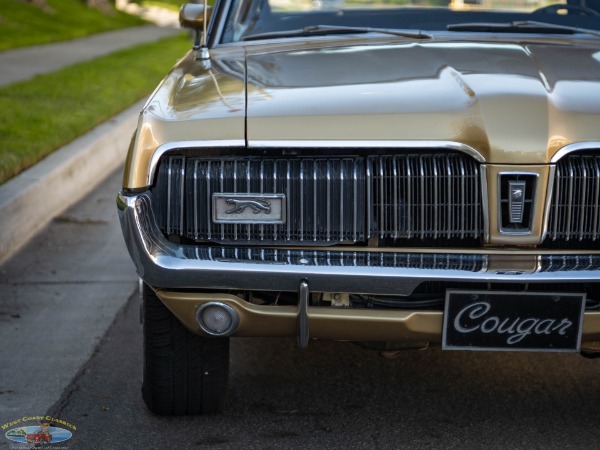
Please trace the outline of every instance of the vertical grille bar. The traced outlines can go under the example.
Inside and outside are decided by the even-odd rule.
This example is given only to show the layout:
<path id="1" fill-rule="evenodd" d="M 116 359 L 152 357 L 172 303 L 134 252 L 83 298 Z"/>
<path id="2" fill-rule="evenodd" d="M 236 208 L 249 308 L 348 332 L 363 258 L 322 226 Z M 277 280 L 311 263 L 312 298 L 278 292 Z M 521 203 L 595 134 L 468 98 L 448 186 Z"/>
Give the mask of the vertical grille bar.
<path id="1" fill-rule="evenodd" d="M 238 189 L 238 185 L 237 187 L 239 177 L 238 176 L 238 169 L 237 171 L 238 164 L 238 160 L 234 160 L 233 163 L 233 188 L 232 192 L 236 192 L 235 193 L 239 192 Z M 238 224 L 234 224 L 233 226 L 234 232 L 234 240 L 238 241 Z"/>
<path id="2" fill-rule="evenodd" d="M 300 196 L 299 202 L 300 208 L 300 217 L 299 221 L 300 229 L 300 233 L 299 240 L 302 241 L 304 237 L 304 227 L 305 223 L 304 210 L 305 199 L 304 194 L 304 165 L 305 161 L 300 161 L 300 169 L 299 174 L 300 182 L 299 180 Z"/>
<path id="3" fill-rule="evenodd" d="M 358 198 L 358 180 L 357 165 L 355 162 L 353 165 L 353 204 L 354 208 L 353 221 L 353 241 L 356 242 L 358 238 L 358 203 L 359 199 Z"/>
<path id="4" fill-rule="evenodd" d="M 477 213 L 482 210 L 477 208 L 475 209 L 470 209 L 471 216 L 473 219 L 473 225 L 474 237 L 477 238 L 481 235 L 481 228 L 483 224 L 483 219 L 480 214 Z M 480 193 L 481 187 L 477 181 L 473 182 L 475 183 L 471 183 L 474 189 L 472 201 L 474 204 L 480 201 L 481 197 Z M 479 174 L 477 174 L 477 179 L 479 179 Z"/>
<path id="5" fill-rule="evenodd" d="M 592 240 L 596 241 L 598 234 L 598 219 L 600 196 L 600 166 L 598 160 L 594 158 L 593 162 L 595 175 L 594 182 L 595 188 L 595 192 L 593 206 L 593 211 L 592 218 L 593 216 L 592 235 Z"/>
<path id="6" fill-rule="evenodd" d="M 582 205 L 587 204 L 587 175 L 586 164 L 581 165 L 581 191 L 582 195 L 580 200 Z M 586 222 L 586 216 L 587 208 L 580 208 L 581 212 L 579 227 L 579 240 L 581 241 L 583 238 Z"/>
<path id="7" fill-rule="evenodd" d="M 373 170 L 371 165 L 373 162 L 372 158 L 367 161 L 366 167 L 367 173 L 366 172 L 367 184 L 366 182 L 367 196 L 367 239 L 371 240 L 372 236 L 372 230 L 373 228 L 372 223 L 373 203 L 371 182 Z"/>
<path id="8" fill-rule="evenodd" d="M 448 197 L 446 204 L 446 214 L 447 218 L 446 229 L 446 236 L 448 239 L 451 237 L 451 233 L 453 220 L 453 213 L 454 203 L 452 180 L 452 168 L 451 164 L 447 164 L 446 170 L 447 170 L 446 176 L 447 178 L 446 183 L 447 181 L 446 189 Z"/>
<path id="9" fill-rule="evenodd" d="M 412 212 L 414 203 L 413 196 L 413 191 L 412 187 L 413 179 L 411 165 L 411 159 L 405 159 L 406 169 L 407 177 L 406 175 L 407 195 L 407 203 L 406 211 L 407 217 L 407 238 L 410 239 L 413 237 L 413 226 L 412 228 L 413 219 Z"/>
<path id="10" fill-rule="evenodd" d="M 221 161 L 221 170 L 219 171 L 220 187 L 220 192 L 225 192 L 224 187 L 225 166 L 225 161 Z M 225 224 L 221 224 L 220 226 L 221 232 L 221 240 L 225 240 Z"/>
<path id="11" fill-rule="evenodd" d="M 206 180 L 206 208 L 212 208 L 211 201 L 211 172 L 212 174 L 211 167 L 211 161 L 207 161 Z M 207 239 L 212 239 L 212 224 L 211 215 L 209 212 L 206 216 Z M 196 241 L 198 238 L 196 236 Z"/>
<path id="12" fill-rule="evenodd" d="M 561 193 L 562 183 L 560 182 L 562 178 L 562 168 L 560 165 L 556 167 L 556 177 L 554 187 L 554 197 L 553 201 L 554 207 L 551 211 L 553 215 L 549 221 L 553 224 L 552 232 L 551 235 L 553 240 L 556 240 L 558 236 L 559 211 Z"/>
<path id="13" fill-rule="evenodd" d="M 166 200 L 165 228 L 168 234 L 179 234 L 185 231 L 183 218 L 184 210 L 185 174 L 185 160 L 181 158 L 169 157 L 166 164 L 166 184 L 165 188 L 167 202 Z"/>
<path id="14" fill-rule="evenodd" d="M 331 177 L 330 164 L 330 160 L 327 160 L 326 163 L 327 171 L 326 175 L 327 185 L 327 200 L 326 217 L 327 217 L 326 221 L 327 225 L 326 226 L 326 241 L 329 242 L 331 241 Z"/>
<path id="15" fill-rule="evenodd" d="M 172 192 L 172 180 L 173 176 L 172 174 L 173 158 L 168 158 L 168 168 L 167 191 L 167 204 L 166 225 L 166 229 L 168 234 L 173 234 L 173 230 L 171 226 L 171 221 L 172 199 L 173 199 Z"/>
<path id="16" fill-rule="evenodd" d="M 260 193 L 264 193 L 264 162 L 265 161 L 261 160 L 260 165 L 260 172 L 259 176 L 260 182 Z M 264 226 L 262 223 L 260 226 L 260 237 L 261 241 L 264 241 Z M 250 241 L 251 237 L 249 234 L 248 238 Z"/>
<path id="17" fill-rule="evenodd" d="M 178 226 L 181 233 L 185 232 L 184 227 L 185 222 L 184 217 L 185 207 L 184 209 L 185 201 L 185 158 L 183 158 L 181 162 L 179 173 L 180 178 L 179 181 L 179 205 Z"/>
<path id="18" fill-rule="evenodd" d="M 193 203 L 194 213 L 194 239 L 198 240 L 198 231 L 199 227 L 198 220 L 198 202 L 199 204 L 198 197 L 198 167 L 199 161 L 196 160 L 194 163 L 194 170 L 193 174 L 194 186 L 193 190 L 194 194 L 193 195 L 194 199 Z"/>
<path id="19" fill-rule="evenodd" d="M 291 182 L 290 162 L 289 159 L 286 163 L 286 173 L 287 191 L 286 189 L 287 195 L 287 211 L 291 211 L 291 201 L 292 197 Z M 289 218 L 287 221 L 287 240 L 291 242 L 291 224 L 292 222 Z"/>
<path id="20" fill-rule="evenodd" d="M 339 221 L 339 230 L 340 236 L 345 236 L 344 224 L 345 220 L 344 219 L 344 200 L 343 202 L 344 196 L 344 169 L 343 164 L 340 169 L 340 179 L 339 177 L 340 191 L 339 198 L 343 200 L 338 203 L 340 203 L 339 216 L 340 220 Z"/>
<path id="21" fill-rule="evenodd" d="M 432 163 L 433 161 L 433 184 L 434 182 L 433 193 L 433 237 L 434 239 L 438 237 L 438 231 L 439 227 L 438 222 L 438 211 L 439 207 L 438 196 L 438 177 L 437 158 L 433 158 Z"/>
<path id="22" fill-rule="evenodd" d="M 318 193 L 317 182 L 318 178 L 317 173 L 317 164 L 313 164 L 313 189 L 314 193 L 313 200 L 313 243 L 318 241 L 318 198 L 317 191 Z"/>
<path id="23" fill-rule="evenodd" d="M 573 170 L 573 166 L 570 160 L 568 162 L 568 171 L 569 175 L 568 182 L 567 205 L 566 228 L 566 241 L 570 240 L 571 236 L 572 222 L 573 194 L 574 175 Z"/>
<path id="24" fill-rule="evenodd" d="M 398 216 L 399 214 L 398 193 L 398 177 L 397 158 L 395 155 L 392 159 L 393 169 L 393 197 L 394 195 L 393 205 L 394 209 L 393 214 L 393 237 L 395 240 L 398 236 L 399 228 Z"/>
<path id="25" fill-rule="evenodd" d="M 276 193 L 278 188 L 278 169 L 277 171 L 278 166 L 277 162 L 273 162 L 273 187 L 272 192 Z M 271 238 L 272 238 L 274 242 L 278 240 L 278 235 L 279 227 L 276 223 L 273 227 Z"/>
<path id="26" fill-rule="evenodd" d="M 379 173 L 380 177 L 379 182 L 379 208 L 380 218 L 379 235 L 382 239 L 385 235 L 386 226 L 385 221 L 385 208 L 382 207 L 385 197 L 384 186 L 385 188 L 384 165 L 384 161 L 381 159 L 378 160 L 379 168 Z"/>
<path id="27" fill-rule="evenodd" d="M 464 161 L 460 160 L 460 171 L 461 179 L 460 183 L 461 187 L 461 205 L 460 209 L 461 211 L 460 218 L 461 216 L 460 228 L 461 232 L 460 233 L 461 240 L 465 237 L 466 221 L 466 191 L 465 187 L 466 181 L 466 171 Z"/>
<path id="28" fill-rule="evenodd" d="M 426 185 L 425 172 L 422 155 L 419 159 L 420 177 L 420 185 L 421 193 L 420 197 L 421 201 L 420 206 L 420 210 L 421 220 L 419 226 L 420 234 L 420 238 L 424 240 L 426 228 L 425 218 L 426 212 L 426 203 L 425 199 Z"/>

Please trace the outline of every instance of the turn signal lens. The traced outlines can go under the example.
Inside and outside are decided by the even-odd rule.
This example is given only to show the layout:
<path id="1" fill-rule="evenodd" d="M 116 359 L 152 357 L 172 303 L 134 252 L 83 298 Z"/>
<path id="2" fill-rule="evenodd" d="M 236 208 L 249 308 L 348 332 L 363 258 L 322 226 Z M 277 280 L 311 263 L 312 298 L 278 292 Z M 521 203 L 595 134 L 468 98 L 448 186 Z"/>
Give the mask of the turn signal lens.
<path id="1" fill-rule="evenodd" d="M 198 309 L 196 316 L 198 325 L 202 328 L 203 331 L 212 336 L 227 336 L 234 332 L 237 327 L 240 319 L 234 309 L 227 305 L 222 303 L 211 302 L 203 305 Z"/>

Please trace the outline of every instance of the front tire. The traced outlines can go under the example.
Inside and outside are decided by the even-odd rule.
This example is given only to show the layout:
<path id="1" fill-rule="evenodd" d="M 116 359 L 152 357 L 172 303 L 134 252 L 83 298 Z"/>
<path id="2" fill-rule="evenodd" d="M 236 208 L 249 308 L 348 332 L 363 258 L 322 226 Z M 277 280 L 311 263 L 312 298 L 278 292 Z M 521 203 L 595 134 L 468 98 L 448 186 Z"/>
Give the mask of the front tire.
<path id="1" fill-rule="evenodd" d="M 185 328 L 181 323 L 163 304 L 150 287 L 143 285 L 144 345 L 144 376 L 142 390 L 143 399 L 150 411 L 162 415 L 193 415 L 219 412 L 223 411 L 227 387 L 229 363 L 229 338 L 212 338 L 195 335 Z"/>

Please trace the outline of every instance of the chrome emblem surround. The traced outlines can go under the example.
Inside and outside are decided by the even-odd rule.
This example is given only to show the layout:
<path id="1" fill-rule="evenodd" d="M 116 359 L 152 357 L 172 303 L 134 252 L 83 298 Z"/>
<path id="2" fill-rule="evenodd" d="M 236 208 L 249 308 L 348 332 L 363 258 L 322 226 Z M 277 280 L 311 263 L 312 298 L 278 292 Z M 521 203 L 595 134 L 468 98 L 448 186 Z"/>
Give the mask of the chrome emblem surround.
<path id="1" fill-rule="evenodd" d="M 243 193 L 212 193 L 212 222 L 218 224 L 284 224 L 286 221 L 286 198 L 285 194 Z"/>
<path id="2" fill-rule="evenodd" d="M 498 173 L 498 231 L 503 235 L 531 235 L 533 231 L 534 222 L 536 211 L 536 194 L 540 173 L 531 171 L 531 172 L 522 171 L 508 172 L 503 171 Z"/>
<path id="3" fill-rule="evenodd" d="M 521 224 L 523 220 L 525 201 L 524 194 L 526 190 L 526 181 L 509 180 L 509 209 L 510 213 L 509 221 L 513 224 Z"/>

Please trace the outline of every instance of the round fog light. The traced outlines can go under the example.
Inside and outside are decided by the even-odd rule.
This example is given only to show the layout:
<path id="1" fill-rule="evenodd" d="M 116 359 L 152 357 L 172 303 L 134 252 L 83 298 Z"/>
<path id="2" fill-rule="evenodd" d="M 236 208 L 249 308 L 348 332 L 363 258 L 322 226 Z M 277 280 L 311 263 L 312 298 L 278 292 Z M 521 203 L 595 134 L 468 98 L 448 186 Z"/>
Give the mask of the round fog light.
<path id="1" fill-rule="evenodd" d="M 226 336 L 231 334 L 237 327 L 240 319 L 234 309 L 227 305 L 222 303 L 211 302 L 203 305 L 197 310 L 196 316 L 197 322 L 204 332 L 213 336 Z"/>

